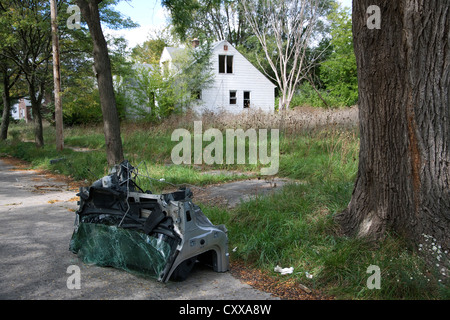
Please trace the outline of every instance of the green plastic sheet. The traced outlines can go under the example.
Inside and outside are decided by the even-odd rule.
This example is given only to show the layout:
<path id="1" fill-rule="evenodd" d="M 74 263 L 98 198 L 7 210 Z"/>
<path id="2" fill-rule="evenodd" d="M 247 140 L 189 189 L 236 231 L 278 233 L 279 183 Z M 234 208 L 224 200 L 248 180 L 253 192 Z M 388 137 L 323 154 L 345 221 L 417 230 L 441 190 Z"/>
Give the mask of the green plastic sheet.
<path id="1" fill-rule="evenodd" d="M 77 255 L 85 264 L 93 264 L 104 267 L 108 266 L 145 276 L 156 278 L 160 277 L 172 256 L 173 247 L 163 234 L 158 237 L 148 235 L 135 230 L 102 224 L 81 222 L 74 232 L 70 244 L 70 250 Z"/>

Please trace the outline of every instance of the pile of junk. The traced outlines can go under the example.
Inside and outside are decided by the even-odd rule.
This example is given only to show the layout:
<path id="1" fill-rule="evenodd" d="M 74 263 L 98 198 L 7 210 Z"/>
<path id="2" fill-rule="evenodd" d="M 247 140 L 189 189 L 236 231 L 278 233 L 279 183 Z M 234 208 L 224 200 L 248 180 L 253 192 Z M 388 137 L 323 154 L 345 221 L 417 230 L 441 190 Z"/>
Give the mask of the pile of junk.
<path id="1" fill-rule="evenodd" d="M 154 194 L 150 191 L 143 191 L 136 183 L 137 171 L 127 160 L 112 169 L 110 174 L 96 181 L 89 187 L 82 187 L 77 195 L 80 199 L 76 214 L 74 231 L 70 243 L 70 251 L 76 254 L 84 263 L 116 268 L 154 278 L 164 283 L 170 280 L 180 281 L 186 279 L 196 262 L 202 262 L 211 266 L 217 272 L 225 272 L 229 270 L 229 262 L 227 230 L 224 225 L 213 225 L 197 205 L 192 202 L 192 193 L 189 188 L 181 187 L 175 192 L 163 194 Z"/>

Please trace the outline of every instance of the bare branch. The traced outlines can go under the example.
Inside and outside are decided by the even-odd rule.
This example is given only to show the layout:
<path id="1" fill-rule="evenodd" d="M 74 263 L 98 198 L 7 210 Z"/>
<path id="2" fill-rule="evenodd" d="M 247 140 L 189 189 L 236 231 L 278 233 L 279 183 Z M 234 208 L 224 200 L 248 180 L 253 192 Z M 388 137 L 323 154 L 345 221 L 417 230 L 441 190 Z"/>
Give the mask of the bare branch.
<path id="1" fill-rule="evenodd" d="M 280 102 L 280 108 L 287 108 L 300 81 L 304 79 L 312 68 L 315 62 L 315 58 L 307 59 L 307 50 L 311 43 L 313 35 L 318 23 L 319 13 L 319 0 L 265 0 L 261 1 L 245 0 L 242 3 L 247 21 L 261 45 L 267 60 L 274 74 L 281 93 Z M 272 49 L 272 43 L 275 43 L 275 49 Z"/>

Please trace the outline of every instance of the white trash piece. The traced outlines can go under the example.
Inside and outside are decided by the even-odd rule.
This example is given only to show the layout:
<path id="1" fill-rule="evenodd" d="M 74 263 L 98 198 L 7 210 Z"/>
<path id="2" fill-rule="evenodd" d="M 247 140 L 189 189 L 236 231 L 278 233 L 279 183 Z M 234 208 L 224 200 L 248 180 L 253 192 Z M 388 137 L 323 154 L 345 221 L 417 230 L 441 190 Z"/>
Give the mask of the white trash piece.
<path id="1" fill-rule="evenodd" d="M 292 274 L 294 269 L 293 267 L 287 268 L 281 268 L 281 267 L 277 265 L 274 269 L 274 271 L 280 273 L 281 275 Z"/>

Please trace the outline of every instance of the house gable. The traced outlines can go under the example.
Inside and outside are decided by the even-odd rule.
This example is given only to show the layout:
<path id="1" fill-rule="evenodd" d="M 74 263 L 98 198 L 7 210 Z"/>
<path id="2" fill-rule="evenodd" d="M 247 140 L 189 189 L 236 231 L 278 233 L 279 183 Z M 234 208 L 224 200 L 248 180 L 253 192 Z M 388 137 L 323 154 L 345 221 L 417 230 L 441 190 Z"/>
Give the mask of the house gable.
<path id="1" fill-rule="evenodd" d="M 212 44 L 211 65 L 214 77 L 214 81 L 209 88 L 202 90 L 200 95 L 201 99 L 197 103 L 197 111 L 225 111 L 233 113 L 239 113 L 246 110 L 253 109 L 260 109 L 267 112 L 273 112 L 275 103 L 275 90 L 276 86 L 234 47 L 228 41 L 224 40 Z M 163 52 L 160 62 L 162 68 L 168 68 L 173 71 L 173 62 L 174 56 L 178 53 L 175 48 L 166 47 Z"/>
<path id="2" fill-rule="evenodd" d="M 176 71 L 176 64 L 175 62 L 177 58 L 181 55 L 182 55 L 185 50 L 185 49 L 181 48 L 169 47 L 165 47 L 163 50 L 160 60 L 160 65 L 161 69 L 165 72 L 172 71 Z"/>
<path id="3" fill-rule="evenodd" d="M 228 42 L 224 40 L 214 44 L 212 50 L 211 63 L 215 77 L 214 85 L 211 88 L 204 90 L 202 97 L 203 103 L 203 108 L 212 111 L 221 110 L 236 113 L 251 109 L 260 109 L 267 112 L 273 112 L 275 103 L 275 90 L 276 86 L 235 48 Z"/>
<path id="4" fill-rule="evenodd" d="M 255 80 L 265 86 L 275 88 L 276 86 L 244 56 L 226 40 L 224 40 L 214 44 L 212 57 L 213 61 L 213 67 L 216 74 L 220 76 L 224 76 L 229 75 L 234 77 L 238 81 Z M 219 56 L 231 56 L 233 61 L 232 72 L 230 73 L 219 73 Z"/>

